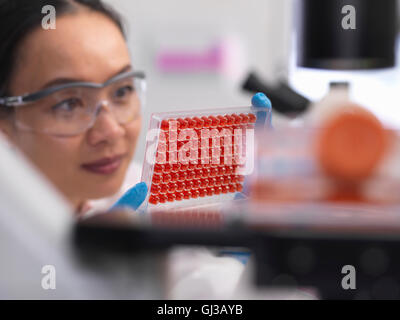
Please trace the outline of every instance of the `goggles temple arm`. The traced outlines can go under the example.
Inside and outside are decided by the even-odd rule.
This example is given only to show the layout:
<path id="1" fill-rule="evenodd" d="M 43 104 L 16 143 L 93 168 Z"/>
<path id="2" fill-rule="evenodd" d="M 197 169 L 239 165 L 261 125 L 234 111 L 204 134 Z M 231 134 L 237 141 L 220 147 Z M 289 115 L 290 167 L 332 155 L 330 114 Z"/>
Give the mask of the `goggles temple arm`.
<path id="1" fill-rule="evenodd" d="M 103 88 L 119 80 L 130 77 L 134 77 L 142 79 L 145 79 L 145 75 L 144 72 L 138 71 L 130 71 L 125 73 L 119 74 L 112 78 L 101 84 L 86 82 L 80 82 L 70 83 L 62 85 L 55 87 L 45 89 L 35 93 L 22 95 L 23 96 L 6 97 L 0 98 L 0 105 L 3 105 L 7 107 L 17 107 L 25 105 L 27 103 L 36 101 L 58 91 L 69 88 L 81 87 L 85 87 L 99 89 Z"/>

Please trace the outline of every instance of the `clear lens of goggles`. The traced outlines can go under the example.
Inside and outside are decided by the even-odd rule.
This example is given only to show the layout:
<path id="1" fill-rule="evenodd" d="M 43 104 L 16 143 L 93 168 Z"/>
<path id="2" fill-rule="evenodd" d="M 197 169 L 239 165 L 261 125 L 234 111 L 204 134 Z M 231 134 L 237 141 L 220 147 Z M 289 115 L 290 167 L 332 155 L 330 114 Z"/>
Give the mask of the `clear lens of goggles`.
<path id="1" fill-rule="evenodd" d="M 21 129 L 53 135 L 60 136 L 71 136 L 80 134 L 92 127 L 101 111 L 111 112 L 118 123 L 123 125 L 140 118 L 141 113 L 141 109 L 144 103 L 144 98 L 146 86 L 145 80 L 133 77 L 129 77 L 117 81 L 104 88 L 100 89 L 81 87 L 65 89 L 56 92 L 34 103 L 15 109 L 15 116 L 16 125 Z"/>

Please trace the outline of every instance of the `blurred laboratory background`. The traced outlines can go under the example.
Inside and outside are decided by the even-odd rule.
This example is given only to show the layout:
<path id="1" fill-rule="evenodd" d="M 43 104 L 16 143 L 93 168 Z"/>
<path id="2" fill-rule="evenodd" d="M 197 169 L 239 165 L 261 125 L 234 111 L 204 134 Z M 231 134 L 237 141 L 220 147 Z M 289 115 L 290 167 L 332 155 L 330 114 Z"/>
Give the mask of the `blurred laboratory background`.
<path id="1" fill-rule="evenodd" d="M 136 159 L 142 162 L 144 150 L 144 139 L 150 114 L 154 112 L 177 110 L 238 106 L 250 105 L 251 93 L 240 89 L 250 72 L 254 72 L 260 80 L 271 86 L 279 82 L 286 82 L 291 88 L 311 101 L 317 101 L 327 94 L 330 81 L 345 81 L 351 84 L 351 99 L 371 110 L 388 125 L 396 127 L 400 126 L 400 109 L 398 108 L 400 75 L 398 64 L 393 68 L 341 71 L 298 67 L 296 62 L 297 56 L 296 33 L 298 26 L 296 18 L 299 14 L 299 1 L 293 0 L 205 0 L 201 1 L 191 0 L 129 0 L 106 0 L 124 15 L 127 27 L 129 43 L 135 68 L 144 70 L 148 78 L 147 94 L 141 143 L 137 150 Z M 275 114 L 276 123 L 280 116 Z"/>

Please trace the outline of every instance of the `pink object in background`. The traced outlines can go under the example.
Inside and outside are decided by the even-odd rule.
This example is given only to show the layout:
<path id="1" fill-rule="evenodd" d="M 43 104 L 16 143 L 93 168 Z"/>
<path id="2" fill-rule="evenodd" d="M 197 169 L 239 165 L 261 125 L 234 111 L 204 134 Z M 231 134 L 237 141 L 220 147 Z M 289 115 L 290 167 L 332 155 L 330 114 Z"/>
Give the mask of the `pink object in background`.
<path id="1" fill-rule="evenodd" d="M 156 65 L 160 72 L 173 73 L 194 73 L 209 72 L 231 76 L 241 72 L 243 68 L 244 56 L 241 40 L 233 38 L 226 38 L 204 50 L 186 49 L 163 49 L 157 54 Z"/>
<path id="2" fill-rule="evenodd" d="M 157 61 L 157 65 L 161 72 L 197 72 L 208 71 L 217 72 L 222 67 L 223 55 L 223 51 L 220 46 L 216 46 L 205 52 L 175 51 L 165 51 L 158 54 Z"/>

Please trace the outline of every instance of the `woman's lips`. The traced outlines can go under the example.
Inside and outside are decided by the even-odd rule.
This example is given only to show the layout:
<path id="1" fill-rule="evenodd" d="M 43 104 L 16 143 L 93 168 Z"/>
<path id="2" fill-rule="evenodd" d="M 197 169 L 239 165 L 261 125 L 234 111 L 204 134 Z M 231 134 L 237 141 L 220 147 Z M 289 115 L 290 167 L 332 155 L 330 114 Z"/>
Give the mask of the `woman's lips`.
<path id="1" fill-rule="evenodd" d="M 102 174 L 105 175 L 114 173 L 120 166 L 121 165 L 123 156 L 119 156 L 104 158 L 94 162 L 81 165 L 82 168 L 90 172 L 98 174 Z"/>

